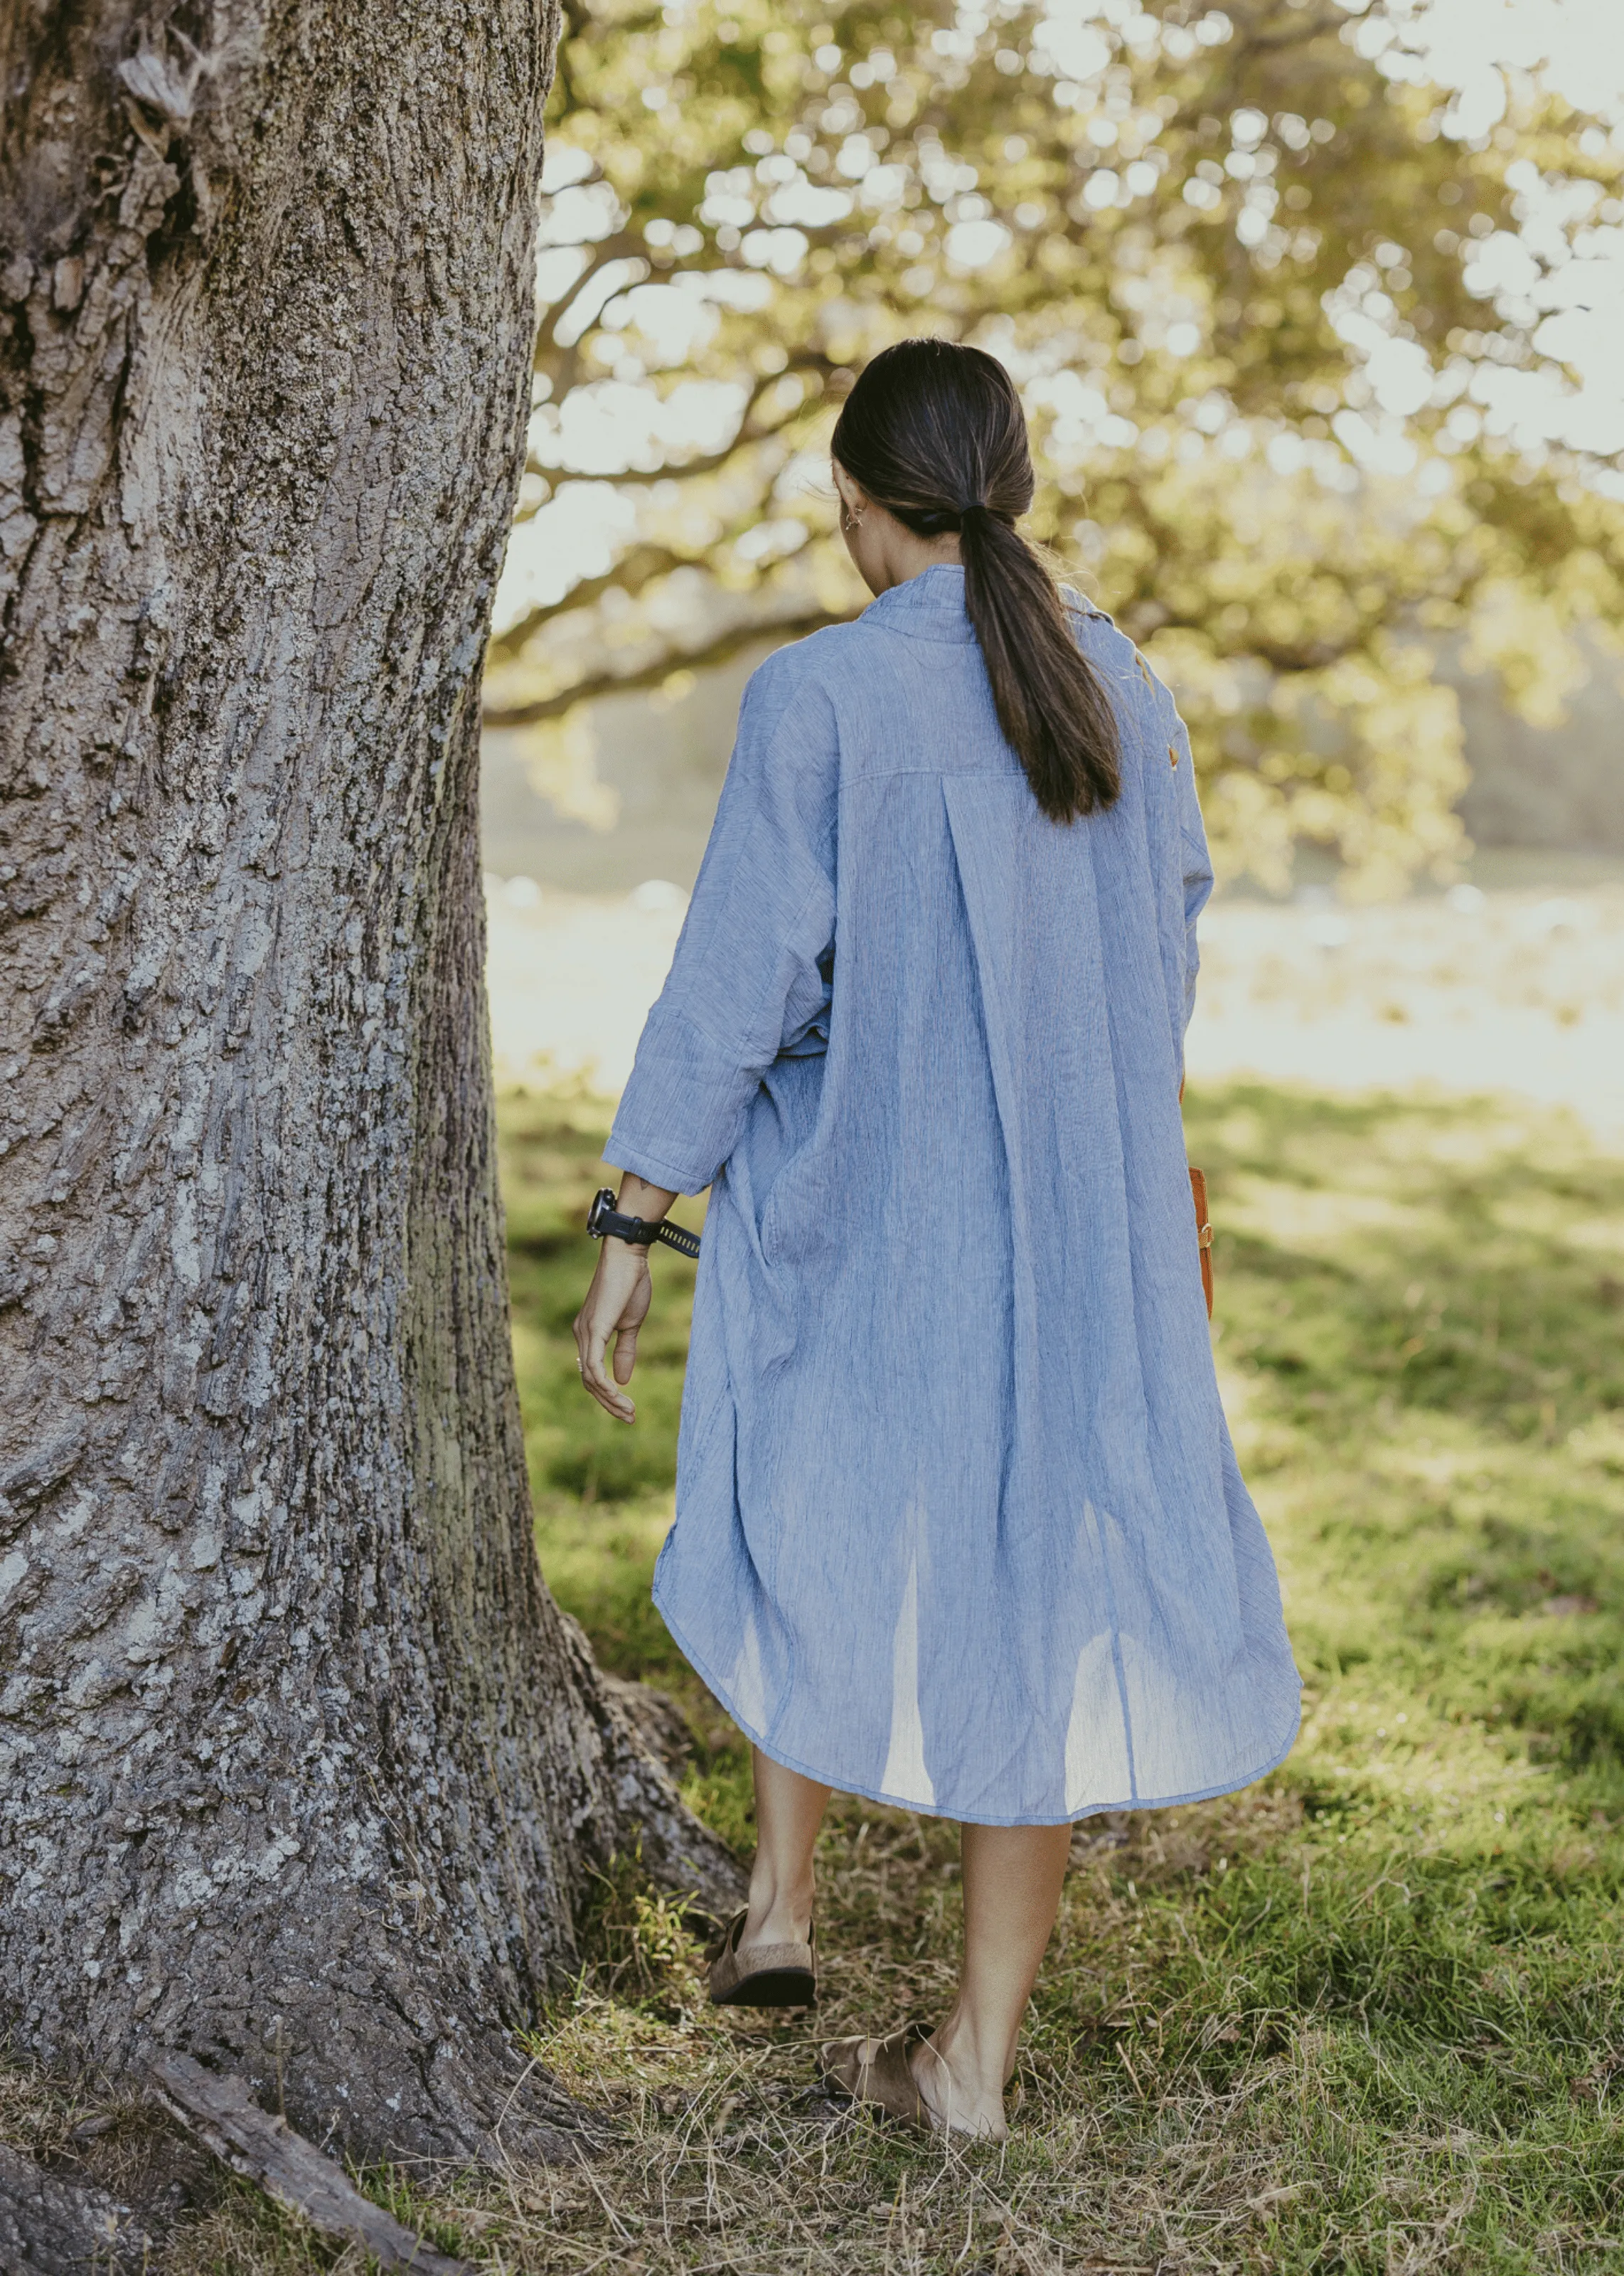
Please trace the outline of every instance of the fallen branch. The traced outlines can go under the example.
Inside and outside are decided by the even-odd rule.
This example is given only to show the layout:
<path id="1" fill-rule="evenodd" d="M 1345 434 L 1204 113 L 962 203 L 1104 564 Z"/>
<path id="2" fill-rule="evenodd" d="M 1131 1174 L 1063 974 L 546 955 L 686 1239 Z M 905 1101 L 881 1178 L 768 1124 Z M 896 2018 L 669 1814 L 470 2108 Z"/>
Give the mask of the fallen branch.
<path id="1" fill-rule="evenodd" d="M 0 2270 L 7 2276 L 87 2276 L 90 2269 L 140 2272 L 155 2250 L 154 2240 L 140 2229 L 130 2210 L 97 2189 L 81 2186 L 46 2171 L 9 2146 L 0 2143 Z"/>
<path id="2" fill-rule="evenodd" d="M 189 2058 L 175 2054 L 155 2061 L 151 2074 L 160 2098 L 178 2121 L 238 2173 L 255 2181 L 274 2201 L 329 2237 L 359 2243 L 385 2269 L 412 2271 L 414 2276 L 474 2276 L 473 2265 L 440 2254 L 355 2189 L 340 2166 L 287 2125 L 256 2105 L 243 2080 L 213 2075 Z"/>

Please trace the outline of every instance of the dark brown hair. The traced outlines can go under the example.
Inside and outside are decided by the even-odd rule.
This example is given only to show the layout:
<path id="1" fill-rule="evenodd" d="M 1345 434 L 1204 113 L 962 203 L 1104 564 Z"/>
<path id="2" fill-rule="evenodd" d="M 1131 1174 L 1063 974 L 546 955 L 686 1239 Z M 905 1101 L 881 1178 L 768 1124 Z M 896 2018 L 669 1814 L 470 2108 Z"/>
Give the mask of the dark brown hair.
<path id="1" fill-rule="evenodd" d="M 967 609 L 987 669 L 998 717 L 1044 813 L 1063 823 L 1111 805 L 1120 788 L 1117 725 L 1106 692 L 1076 642 L 1063 603 L 1044 559 L 1014 526 L 1033 498 L 1034 480 L 1023 411 L 1004 366 L 981 350 L 932 338 L 895 343 L 868 363 L 848 396 L 833 436 L 832 450 L 839 464 L 872 499 L 919 536 L 959 533 Z"/>

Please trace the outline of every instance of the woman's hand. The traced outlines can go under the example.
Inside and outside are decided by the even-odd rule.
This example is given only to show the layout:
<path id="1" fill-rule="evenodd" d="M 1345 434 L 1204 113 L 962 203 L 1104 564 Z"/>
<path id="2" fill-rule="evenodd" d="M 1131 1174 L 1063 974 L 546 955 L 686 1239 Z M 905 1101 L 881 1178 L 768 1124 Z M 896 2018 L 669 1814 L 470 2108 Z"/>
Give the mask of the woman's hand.
<path id="1" fill-rule="evenodd" d="M 583 1306 L 573 1323 L 583 1385 L 613 1417 L 629 1423 L 635 1419 L 635 1404 L 616 1387 L 630 1381 L 635 1362 L 638 1333 L 648 1312 L 652 1294 L 647 1248 L 611 1237 L 603 1238 L 594 1274 Z M 629 1172 L 623 1178 L 616 1205 L 621 1212 L 652 1225 L 663 1220 L 676 1195 L 674 1191 L 658 1187 Z M 612 1383 L 603 1366 L 609 1338 L 615 1338 Z"/>
<path id="2" fill-rule="evenodd" d="M 629 1382 L 634 1368 L 638 1334 L 650 1308 L 652 1285 L 646 1248 L 608 1237 L 602 1240 L 594 1273 L 585 1300 L 574 1322 L 582 1384 L 610 1415 L 630 1424 L 635 1417 L 635 1403 L 616 1386 Z M 614 1337 L 613 1383 L 605 1370 L 606 1347 Z"/>

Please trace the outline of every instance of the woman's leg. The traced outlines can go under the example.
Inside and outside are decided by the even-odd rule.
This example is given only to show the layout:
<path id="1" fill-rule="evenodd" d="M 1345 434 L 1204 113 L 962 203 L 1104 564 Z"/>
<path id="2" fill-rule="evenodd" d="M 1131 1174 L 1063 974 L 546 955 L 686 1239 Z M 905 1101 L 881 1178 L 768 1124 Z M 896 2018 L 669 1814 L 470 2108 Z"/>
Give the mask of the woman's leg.
<path id="1" fill-rule="evenodd" d="M 741 1951 L 754 1945 L 806 1940 L 813 1911 L 813 1848 L 831 1789 L 780 1765 L 752 1747 L 752 1764 L 757 1818 L 757 1847 L 750 1880 L 748 1916 L 738 1942 Z"/>
<path id="2" fill-rule="evenodd" d="M 964 1947 L 959 1991 L 949 2016 L 911 2056 L 919 2091 L 939 2120 L 956 2128 L 1001 2139 L 1005 2132 L 1002 2091 L 1013 2071 L 1020 2024 L 1056 1916 L 1072 1832 L 1070 1825 L 1004 1828 L 967 1824 L 962 1827 Z"/>

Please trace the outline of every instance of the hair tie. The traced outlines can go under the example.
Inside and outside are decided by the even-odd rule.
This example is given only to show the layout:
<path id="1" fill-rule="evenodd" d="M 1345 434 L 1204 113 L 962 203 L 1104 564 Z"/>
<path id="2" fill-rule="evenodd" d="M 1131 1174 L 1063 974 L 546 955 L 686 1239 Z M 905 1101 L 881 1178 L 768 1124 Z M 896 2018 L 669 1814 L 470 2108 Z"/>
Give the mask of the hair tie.
<path id="1" fill-rule="evenodd" d="M 971 511 L 988 511 L 987 501 L 983 497 L 978 497 L 958 505 L 955 509 L 961 520 Z"/>

